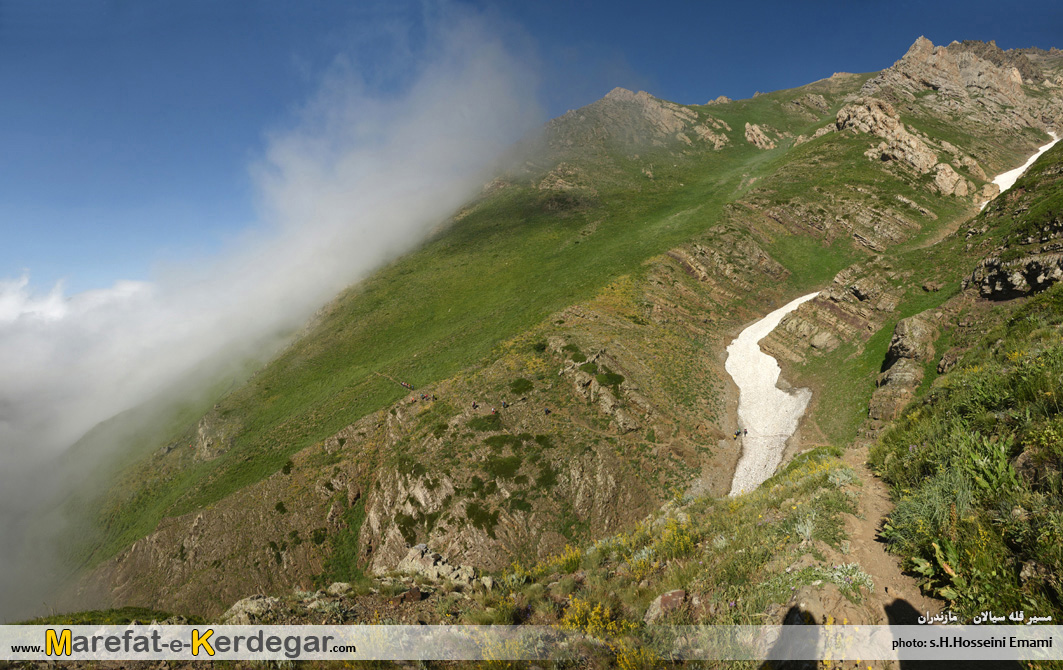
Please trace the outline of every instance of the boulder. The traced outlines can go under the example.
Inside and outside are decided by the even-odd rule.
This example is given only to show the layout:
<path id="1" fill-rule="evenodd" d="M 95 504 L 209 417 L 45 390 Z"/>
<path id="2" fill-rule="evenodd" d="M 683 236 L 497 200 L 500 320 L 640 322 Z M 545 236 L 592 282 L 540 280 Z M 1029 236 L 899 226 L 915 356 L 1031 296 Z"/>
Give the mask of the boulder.
<path id="1" fill-rule="evenodd" d="M 573 382 L 574 387 L 577 393 L 582 397 L 589 400 L 591 397 L 591 385 L 594 381 L 594 378 L 586 372 L 580 370 L 574 375 Z"/>
<path id="2" fill-rule="evenodd" d="M 828 331 L 822 330 L 814 335 L 810 341 L 811 346 L 816 349 L 822 349 L 827 351 L 831 351 L 839 345 L 838 339 Z"/>
<path id="3" fill-rule="evenodd" d="M 939 374 L 944 374 L 953 368 L 957 363 L 962 352 L 962 350 L 954 347 L 943 354 L 937 365 L 937 370 Z"/>
<path id="4" fill-rule="evenodd" d="M 674 590 L 657 596 L 651 603 L 644 616 L 644 621 L 647 625 L 655 623 L 666 616 L 670 613 L 682 607 L 686 599 L 686 592 L 683 590 Z"/>
<path id="5" fill-rule="evenodd" d="M 334 582 L 327 589 L 327 594 L 334 596 L 343 596 L 350 592 L 352 588 L 351 584 L 343 582 Z"/>
<path id="6" fill-rule="evenodd" d="M 919 315 L 901 320 L 895 327 L 887 354 L 887 360 L 893 363 L 901 359 L 913 359 L 919 361 L 928 360 L 933 354 L 933 342 L 936 338 L 936 334 L 932 325 Z"/>
<path id="7" fill-rule="evenodd" d="M 249 625 L 259 622 L 263 616 L 279 603 L 279 599 L 262 595 L 254 595 L 239 601 L 223 614 L 219 621 L 223 624 L 232 625 Z"/>

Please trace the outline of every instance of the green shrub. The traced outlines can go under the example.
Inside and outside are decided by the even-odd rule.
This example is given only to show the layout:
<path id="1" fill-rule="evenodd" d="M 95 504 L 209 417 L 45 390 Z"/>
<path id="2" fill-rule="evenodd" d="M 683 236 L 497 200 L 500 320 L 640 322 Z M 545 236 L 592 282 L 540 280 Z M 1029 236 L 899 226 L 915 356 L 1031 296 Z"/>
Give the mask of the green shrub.
<path id="1" fill-rule="evenodd" d="M 533 387 L 533 383 L 527 379 L 522 377 L 516 379 L 511 382 L 510 387 L 511 392 L 516 395 L 520 395 L 529 392 Z"/>
<path id="2" fill-rule="evenodd" d="M 599 384 L 603 386 L 610 386 L 616 388 L 625 380 L 625 376 L 610 372 L 596 375 L 596 379 Z"/>
<path id="3" fill-rule="evenodd" d="M 526 513 L 531 513 L 532 507 L 530 503 L 524 499 L 513 496 L 506 502 L 509 509 L 513 511 L 522 511 Z"/>
<path id="4" fill-rule="evenodd" d="M 536 434 L 533 440 L 542 447 L 545 448 L 552 448 L 553 446 L 550 436 L 541 434 Z"/>
<path id="5" fill-rule="evenodd" d="M 540 489 L 546 489 L 553 488 L 557 483 L 557 473 L 549 462 L 547 462 L 541 467 L 540 472 L 536 480 L 536 486 Z"/>
<path id="6" fill-rule="evenodd" d="M 508 479 L 513 478 L 520 467 L 523 459 L 518 455 L 507 457 L 490 458 L 485 464 L 485 470 L 495 478 Z"/>
<path id="7" fill-rule="evenodd" d="M 507 446 L 515 449 L 521 446 L 521 441 L 519 437 L 507 434 L 492 435 L 484 439 L 484 443 L 497 450 L 500 450 Z"/>
<path id="8" fill-rule="evenodd" d="M 282 514 L 287 513 L 288 510 L 282 501 L 278 501 L 275 505 L 275 509 L 277 512 Z"/>
<path id="9" fill-rule="evenodd" d="M 352 506 L 345 510 L 342 517 L 345 526 L 330 535 L 325 527 L 316 529 L 311 533 L 311 541 L 316 545 L 323 544 L 326 538 L 330 539 L 331 550 L 326 557 L 324 567 L 324 575 L 328 583 L 339 581 L 353 583 L 364 581 L 366 577 L 360 566 L 362 555 L 358 539 L 365 517 L 365 498 L 364 496 Z"/>
<path id="10" fill-rule="evenodd" d="M 495 414 L 478 416 L 468 421 L 467 425 L 470 429 L 482 432 L 498 431 L 502 429 L 501 419 L 499 415 Z"/>
<path id="11" fill-rule="evenodd" d="M 494 540 L 495 534 L 494 529 L 497 524 L 499 513 L 497 510 L 493 512 L 489 512 L 486 507 L 478 503 L 472 502 L 466 504 L 465 510 L 468 518 L 473 526 L 485 532 Z"/>
<path id="12" fill-rule="evenodd" d="M 47 616 L 23 622 L 27 625 L 128 625 L 135 621 L 142 623 L 153 621 L 162 621 L 172 618 L 173 614 L 167 612 L 138 607 L 124 607 L 118 609 L 85 611 L 74 613 Z M 196 616 L 184 616 L 190 624 L 196 625 L 204 623 L 203 618 Z"/>

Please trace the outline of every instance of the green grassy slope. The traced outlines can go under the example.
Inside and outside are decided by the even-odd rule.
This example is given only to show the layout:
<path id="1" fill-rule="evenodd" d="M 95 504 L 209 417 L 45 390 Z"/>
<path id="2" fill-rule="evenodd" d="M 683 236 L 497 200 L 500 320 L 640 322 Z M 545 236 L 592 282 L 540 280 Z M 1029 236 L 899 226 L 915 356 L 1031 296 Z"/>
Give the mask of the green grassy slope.
<path id="1" fill-rule="evenodd" d="M 911 406 L 898 424 L 872 451 L 872 462 L 892 488 L 898 504 L 887 525 L 887 537 L 908 568 L 920 575 L 927 589 L 951 601 L 957 610 L 969 615 L 987 608 L 1033 611 L 1058 618 L 1063 614 L 1059 576 L 1063 573 L 1063 417 L 1059 395 L 1063 392 L 1063 287 L 1057 285 L 1032 299 L 1004 301 L 986 305 L 981 315 L 976 315 L 979 337 L 959 332 L 943 334 L 943 339 L 964 344 L 967 350 L 954 369 L 941 376 L 928 376 L 922 401 Z M 988 209 L 980 220 L 988 227 L 981 235 L 1004 241 L 1001 256 L 1023 257 L 1063 227 L 1063 150 L 1056 146 L 1019 180 L 1014 192 Z"/>
<path id="2" fill-rule="evenodd" d="M 238 421 L 242 428 L 231 449 L 215 461 L 195 464 L 183 450 L 127 472 L 104 502 L 99 521 L 108 539 L 92 553 L 91 563 L 99 562 L 152 529 L 162 516 L 180 514 L 215 501 L 276 471 L 295 452 L 403 396 L 404 389 L 374 374 L 377 370 L 417 386 L 448 377 L 489 355 L 495 345 L 543 319 L 547 314 L 594 294 L 621 273 L 716 224 L 724 205 L 742 191 L 742 181 L 770 173 L 782 148 L 764 153 L 735 135 L 737 141 L 717 152 L 705 148 L 647 147 L 637 157 L 626 147 L 606 147 L 605 156 L 573 161 L 587 173 L 607 175 L 593 183 L 598 195 L 590 202 L 565 202 L 520 180 L 482 199 L 417 251 L 396 262 L 338 298 L 311 333 L 219 403 L 218 414 Z M 736 111 L 713 106 L 711 113 L 739 122 L 765 115 L 781 130 L 805 131 L 817 124 L 779 114 L 779 99 L 800 92 L 785 92 L 741 102 Z M 640 170 L 652 163 L 654 179 L 648 179 Z"/>
<path id="3" fill-rule="evenodd" d="M 789 270 L 784 286 L 793 290 L 819 287 L 847 264 L 868 256 L 837 223 L 838 211 L 821 206 L 828 201 L 864 206 L 899 195 L 917 195 L 937 218 L 923 232 L 929 236 L 965 213 L 963 202 L 925 193 L 926 177 L 909 177 L 886 171 L 863 156 L 871 138 L 838 133 L 795 147 L 793 139 L 831 123 L 845 96 L 856 91 L 868 75 L 853 75 L 731 103 L 690 108 L 701 122 L 713 117 L 731 125 L 730 143 L 717 152 L 704 144 L 687 145 L 675 139 L 641 145 L 604 141 L 566 146 L 566 133 L 581 139 L 607 127 L 601 108 L 587 107 L 587 121 L 570 119 L 552 127 L 536 169 L 519 169 L 504 177 L 504 185 L 471 204 L 423 246 L 337 298 L 308 334 L 217 404 L 216 415 L 238 427 L 232 446 L 216 460 L 198 463 L 187 448 L 159 452 L 123 470 L 103 498 L 87 506 L 96 516 L 87 526 L 99 532 L 74 550 L 76 563 L 95 566 L 154 529 L 161 519 L 209 506 L 279 470 L 293 454 L 405 396 L 406 391 L 376 372 L 420 386 L 445 379 L 495 356 L 497 345 L 530 329 L 557 310 L 597 295 L 619 276 L 636 272 L 641 263 L 724 223 L 752 229 L 767 250 Z M 578 170 L 581 189 L 562 191 L 537 188 L 542 176 L 563 161 Z M 764 152 L 743 140 L 746 121 L 770 127 L 779 147 Z M 843 376 L 856 380 L 877 356 L 873 347 Z M 796 103 L 810 93 L 824 96 L 826 108 L 815 114 Z M 995 155 L 1010 155 L 1007 137 L 987 136 Z M 768 219 L 790 209 L 798 213 L 795 224 L 777 224 Z M 168 437 L 169 444 L 181 446 L 194 429 L 187 426 Z M 801 221 L 820 217 L 833 228 L 803 228 Z M 903 309 L 917 311 L 926 299 L 915 294 Z M 736 304 L 762 299 L 749 293 L 738 297 Z"/>

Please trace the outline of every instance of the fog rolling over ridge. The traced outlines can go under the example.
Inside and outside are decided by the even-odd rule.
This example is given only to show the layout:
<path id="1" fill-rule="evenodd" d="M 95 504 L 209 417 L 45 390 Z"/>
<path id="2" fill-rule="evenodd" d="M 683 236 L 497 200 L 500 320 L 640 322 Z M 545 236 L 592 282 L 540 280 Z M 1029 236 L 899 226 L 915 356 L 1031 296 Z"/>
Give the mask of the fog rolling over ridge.
<path id="1" fill-rule="evenodd" d="M 452 13 L 429 24 L 425 59 L 407 64 L 413 74 L 399 92 L 374 93 L 359 75 L 358 66 L 340 58 L 325 77 L 316 96 L 301 109 L 297 127 L 269 134 L 263 159 L 250 168 L 260 193 L 260 225 L 217 257 L 185 264 L 173 263 L 150 282 L 121 282 L 109 289 L 65 297 L 60 286 L 43 293 L 32 288 L 26 276 L 0 282 L 0 534 L 0 622 L 40 611 L 54 563 L 43 546 L 25 546 L 27 519 L 63 485 L 53 475 L 65 450 L 91 427 L 171 387 L 207 359 L 240 361 L 278 344 L 340 290 L 413 246 L 482 186 L 499 154 L 541 120 L 532 73 L 485 19 Z"/>

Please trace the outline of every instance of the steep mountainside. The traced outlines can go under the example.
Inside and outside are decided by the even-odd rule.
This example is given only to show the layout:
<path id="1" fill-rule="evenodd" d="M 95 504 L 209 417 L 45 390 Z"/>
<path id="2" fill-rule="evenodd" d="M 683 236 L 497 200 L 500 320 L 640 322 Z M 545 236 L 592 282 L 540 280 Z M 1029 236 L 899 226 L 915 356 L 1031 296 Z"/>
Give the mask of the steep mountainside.
<path id="1" fill-rule="evenodd" d="M 801 446 L 876 434 L 918 390 L 918 381 L 871 406 L 872 424 L 863 425 L 898 320 L 934 309 L 925 326 L 908 320 L 899 334 L 936 330 L 959 308 L 960 282 L 984 256 L 993 232 L 957 233 L 995 193 L 990 177 L 1023 161 L 1063 119 L 1063 80 L 1055 53 L 1006 52 L 979 42 L 936 47 L 921 38 L 895 66 L 874 75 L 839 74 L 797 89 L 701 106 L 679 105 L 622 89 L 551 122 L 519 161 L 416 251 L 335 299 L 300 340 L 196 421 L 184 425 L 119 474 L 106 494 L 78 494 L 73 504 L 91 511 L 91 531 L 70 552 L 80 574 L 79 604 L 134 604 L 215 616 L 246 595 L 301 588 L 392 570 L 415 544 L 426 543 L 451 563 L 496 572 L 516 560 L 548 562 L 566 547 L 626 531 L 669 500 L 698 500 L 698 512 L 721 524 L 729 504 L 712 498 L 726 493 L 739 446 L 727 436 L 734 429 L 734 392 L 722 366 L 722 349 L 745 322 L 804 290 L 827 289 L 783 324 L 768 346 L 787 364 L 788 377 L 817 390 Z M 1010 252 L 985 260 L 972 287 L 1000 275 L 1031 274 L 1016 294 L 1054 282 Z M 791 466 L 803 475 L 827 477 L 826 452 Z M 993 201 L 978 222 L 1002 212 L 1010 196 Z M 1057 262 L 1048 243 L 1038 251 L 1038 268 Z M 849 511 L 849 503 L 831 498 L 822 515 Z M 812 492 L 790 479 L 787 502 Z M 781 505 L 757 498 L 736 505 Z"/>

